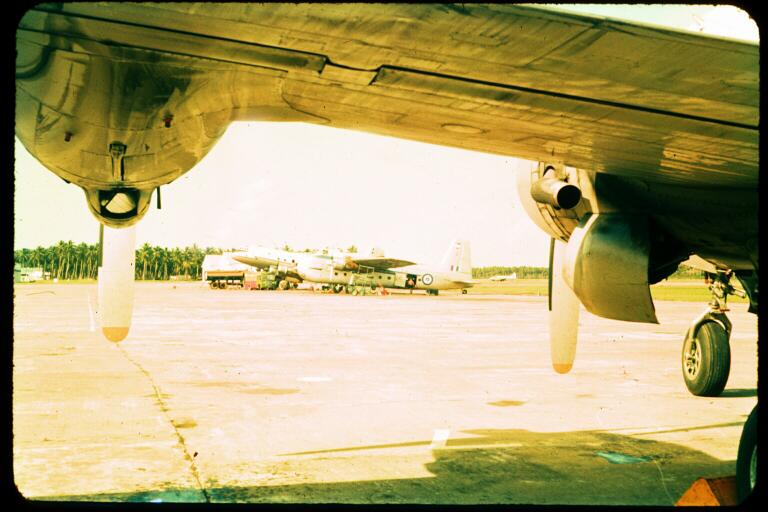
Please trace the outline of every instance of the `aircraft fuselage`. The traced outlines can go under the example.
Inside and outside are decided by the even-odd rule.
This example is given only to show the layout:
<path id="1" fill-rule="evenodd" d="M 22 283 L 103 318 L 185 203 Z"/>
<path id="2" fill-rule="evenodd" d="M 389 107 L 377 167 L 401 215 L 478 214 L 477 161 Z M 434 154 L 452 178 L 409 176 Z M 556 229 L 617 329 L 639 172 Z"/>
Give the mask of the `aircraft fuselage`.
<path id="1" fill-rule="evenodd" d="M 458 272 L 446 272 L 424 265 L 412 265 L 391 269 L 377 269 L 372 267 L 358 266 L 351 268 L 345 265 L 343 258 L 317 254 L 299 253 L 263 248 L 249 251 L 248 255 L 236 256 L 236 260 L 262 270 L 273 270 L 289 278 L 318 283 L 348 286 L 366 286 L 391 288 L 396 289 L 436 290 L 465 289 L 471 287 L 471 276 Z"/>

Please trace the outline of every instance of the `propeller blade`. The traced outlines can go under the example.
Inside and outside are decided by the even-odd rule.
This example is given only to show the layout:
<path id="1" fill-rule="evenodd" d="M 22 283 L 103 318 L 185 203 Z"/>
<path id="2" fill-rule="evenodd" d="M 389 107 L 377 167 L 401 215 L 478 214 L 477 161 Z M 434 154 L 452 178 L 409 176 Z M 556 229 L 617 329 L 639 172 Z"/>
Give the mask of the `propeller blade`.
<path id="1" fill-rule="evenodd" d="M 135 230 L 135 226 L 118 229 L 114 229 L 107 226 L 103 227 L 102 252 L 102 265 L 98 270 L 98 317 L 104 336 L 109 340 L 115 342 L 121 341 L 127 336 L 131 322 L 134 298 Z"/>
<path id="2" fill-rule="evenodd" d="M 549 324 L 551 357 L 553 368 L 559 373 L 568 373 L 572 368 L 576 350 L 578 331 L 579 308 L 580 304 L 579 299 L 566 283 L 563 277 L 563 259 L 567 245 L 553 238 L 550 245 L 549 274 Z"/>

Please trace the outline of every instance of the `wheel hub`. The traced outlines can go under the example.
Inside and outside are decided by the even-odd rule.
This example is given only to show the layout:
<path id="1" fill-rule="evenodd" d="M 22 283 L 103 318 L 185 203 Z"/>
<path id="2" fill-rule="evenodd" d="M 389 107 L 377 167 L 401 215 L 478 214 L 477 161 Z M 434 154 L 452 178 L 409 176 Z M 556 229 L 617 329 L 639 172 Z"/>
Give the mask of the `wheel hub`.
<path id="1" fill-rule="evenodd" d="M 701 348 L 696 339 L 692 340 L 689 348 L 686 354 L 685 361 L 685 370 L 688 377 L 692 379 L 695 378 L 698 373 L 701 366 Z"/>

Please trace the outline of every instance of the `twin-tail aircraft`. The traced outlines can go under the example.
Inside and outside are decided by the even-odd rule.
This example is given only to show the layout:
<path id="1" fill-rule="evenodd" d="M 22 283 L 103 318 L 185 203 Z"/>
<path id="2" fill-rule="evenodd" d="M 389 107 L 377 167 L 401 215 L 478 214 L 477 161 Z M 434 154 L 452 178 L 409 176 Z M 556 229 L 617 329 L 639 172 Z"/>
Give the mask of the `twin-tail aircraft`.
<path id="1" fill-rule="evenodd" d="M 385 257 L 381 251 L 374 249 L 368 257 L 352 254 L 332 254 L 296 252 L 258 246 L 251 247 L 245 254 L 233 255 L 232 259 L 259 269 L 273 271 L 283 279 L 299 283 L 305 281 L 332 285 L 334 291 L 339 292 L 345 288 L 359 285 L 397 289 L 422 290 L 431 295 L 438 295 L 440 290 L 460 289 L 464 293 L 476 283 L 471 276 L 471 266 L 470 243 L 465 240 L 456 240 L 452 242 L 439 265 L 422 265 L 407 260 Z"/>
<path id="2" fill-rule="evenodd" d="M 519 174 L 520 193 L 528 213 L 551 237 L 550 331 L 553 365 L 560 372 L 571 370 L 575 356 L 579 306 L 601 317 L 634 322 L 658 322 L 648 286 L 669 276 L 684 261 L 696 254 L 714 268 L 714 301 L 692 324 L 682 343 L 682 374 L 693 395 L 718 395 L 726 384 L 730 365 L 730 325 L 724 304 L 735 277 L 749 298 L 749 311 L 758 313 L 759 44 L 568 12 L 540 6 L 494 4 L 130 3 L 64 3 L 37 4 L 21 18 L 16 34 L 16 135 L 33 156 L 65 181 L 83 188 L 88 209 L 106 226 L 104 261 L 99 277 L 101 322 L 106 336 L 115 341 L 127 336 L 131 315 L 125 285 L 133 265 L 132 227 L 148 211 L 153 193 L 196 166 L 235 120 L 315 123 L 536 161 L 529 171 Z M 744 443 L 738 466 L 754 477 L 755 440 Z"/>

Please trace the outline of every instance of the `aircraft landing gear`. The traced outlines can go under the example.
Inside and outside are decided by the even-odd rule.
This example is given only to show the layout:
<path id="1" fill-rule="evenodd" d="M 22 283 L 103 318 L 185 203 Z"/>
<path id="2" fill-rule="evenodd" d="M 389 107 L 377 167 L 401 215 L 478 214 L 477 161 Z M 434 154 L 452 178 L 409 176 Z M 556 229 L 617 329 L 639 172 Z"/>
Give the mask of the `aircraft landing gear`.
<path id="1" fill-rule="evenodd" d="M 686 336 L 682 354 L 683 376 L 687 387 L 694 396 L 718 396 L 725 387 L 730 372 L 730 351 L 729 340 L 731 329 L 731 324 L 725 314 L 707 310 L 703 316 L 693 325 Z"/>
<path id="2" fill-rule="evenodd" d="M 736 289 L 728 283 L 733 275 L 733 271 L 719 271 L 715 274 L 705 273 L 713 297 L 706 311 L 695 321 L 686 334 L 682 356 L 683 375 L 689 391 L 696 396 L 718 396 L 723 390 L 729 375 L 730 365 L 730 350 L 729 341 L 732 325 L 724 313 L 728 311 L 727 296 L 732 294 L 749 298 L 749 312 L 757 313 L 758 291 L 757 271 L 737 271 L 735 275 L 739 280 L 745 291 Z M 736 469 L 736 488 L 739 502 L 743 502 L 754 489 L 756 478 L 757 454 L 757 425 L 758 405 L 755 405 L 743 427 L 738 449 Z"/>
<path id="3" fill-rule="evenodd" d="M 738 450 L 736 473 L 736 479 L 737 491 L 739 502 L 743 502 L 752 491 L 755 485 L 756 477 L 757 455 L 757 424 L 758 406 L 755 405 L 746 422 L 743 428 Z"/>
<path id="4" fill-rule="evenodd" d="M 713 297 L 704 313 L 692 324 L 685 336 L 682 354 L 682 370 L 685 383 L 690 392 L 696 396 L 718 396 L 724 390 L 730 371 L 730 348 L 729 341 L 732 325 L 725 314 L 727 310 L 727 295 L 732 294 L 746 296 L 743 292 L 732 287 L 729 283 L 732 273 L 728 271 L 715 274 L 707 274 L 707 282 L 709 282 Z"/>

